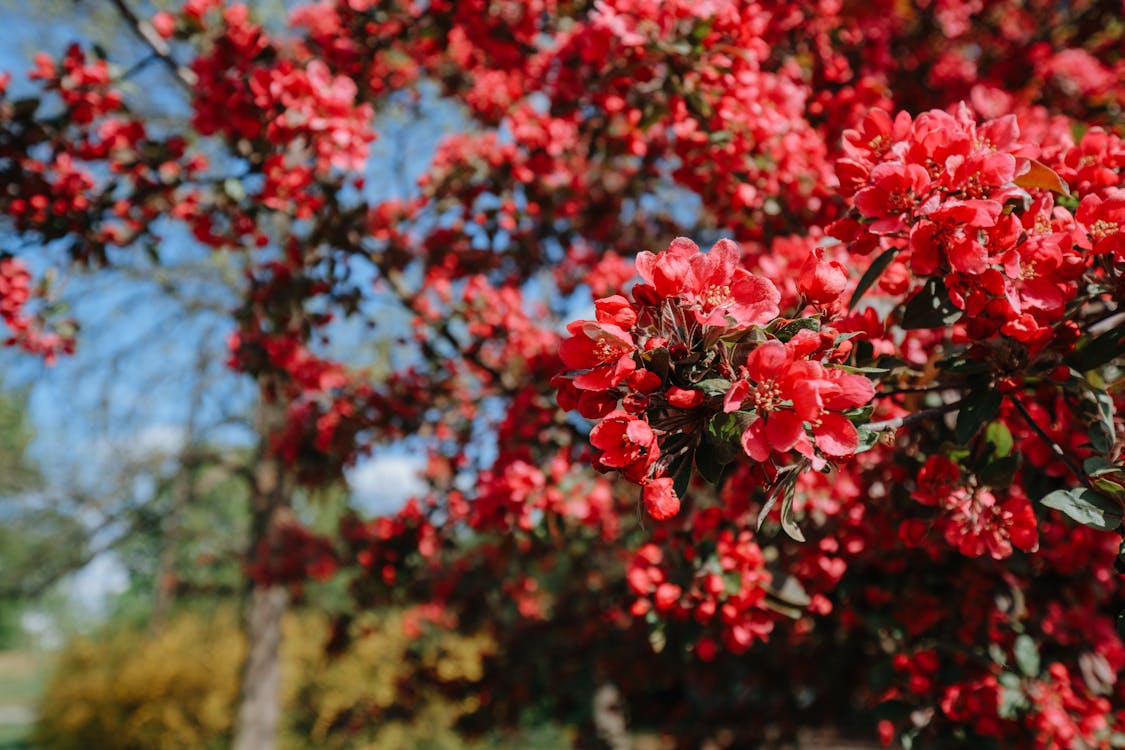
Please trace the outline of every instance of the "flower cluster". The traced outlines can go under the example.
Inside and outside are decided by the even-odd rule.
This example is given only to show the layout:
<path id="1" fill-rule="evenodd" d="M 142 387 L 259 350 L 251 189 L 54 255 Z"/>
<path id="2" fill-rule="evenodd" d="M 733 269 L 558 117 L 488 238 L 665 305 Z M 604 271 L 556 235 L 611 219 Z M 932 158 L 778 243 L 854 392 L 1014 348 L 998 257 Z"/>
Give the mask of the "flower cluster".
<path id="1" fill-rule="evenodd" d="M 26 351 L 42 355 L 49 364 L 60 353 L 69 353 L 73 348 L 73 338 L 43 330 L 42 322 L 25 307 L 32 298 L 31 274 L 19 259 L 0 255 L 0 318 L 10 333 L 4 343 L 8 346 L 18 346 Z"/>
<path id="2" fill-rule="evenodd" d="M 77 44 L 71 44 L 63 58 L 61 71 L 49 54 L 39 53 L 35 57 L 36 69 L 29 75 L 33 79 L 43 80 L 47 89 L 57 92 L 67 110 L 68 117 L 77 124 L 88 124 L 108 114 L 119 111 L 122 105 L 122 96 L 112 85 L 108 64 L 103 60 L 88 62 L 85 54 Z"/>
<path id="3" fill-rule="evenodd" d="M 1036 517 L 1030 503 L 1018 488 L 1013 488 L 1006 499 L 999 498 L 988 488 L 964 486 L 959 466 L 947 457 L 939 454 L 929 458 L 918 474 L 917 486 L 910 497 L 924 505 L 939 507 L 943 516 L 936 522 L 946 542 L 966 556 L 975 557 L 986 552 L 996 559 L 1010 557 L 1014 547 L 1029 552 L 1036 552 L 1039 543 Z M 922 520 L 910 520 L 900 525 L 899 533 L 908 547 L 920 544 L 929 527 Z"/>
<path id="4" fill-rule="evenodd" d="M 755 643 L 766 640 L 774 628 L 776 616 L 769 608 L 766 601 L 771 575 L 766 569 L 763 552 L 748 530 L 737 533 L 727 528 L 716 537 L 715 566 L 697 571 L 686 588 L 670 580 L 668 572 L 661 566 L 665 555 L 659 547 L 649 544 L 638 550 L 628 569 L 626 577 L 631 592 L 638 597 L 631 606 L 631 613 L 638 618 L 651 612 L 676 620 L 692 620 L 706 630 L 714 630 L 717 635 L 701 637 L 694 648 L 701 658 L 708 661 L 715 658 L 719 648 L 716 638 L 727 652 L 735 654 L 743 653 Z M 699 538 L 708 535 L 706 518 Z M 717 513 L 711 513 L 712 520 L 716 520 Z"/>
<path id="5" fill-rule="evenodd" d="M 706 254 L 689 240 L 680 237 L 661 253 L 640 252 L 635 262 L 642 281 L 632 288 L 632 300 L 617 294 L 595 302 L 595 320 L 573 321 L 559 350 L 564 366 L 579 373 L 560 380 L 560 404 L 598 421 L 589 438 L 599 452 L 595 464 L 603 470 L 615 470 L 644 488 L 644 505 L 649 514 L 661 521 L 678 513 L 683 483 L 691 474 L 692 460 L 730 462 L 731 436 L 752 461 L 784 463 L 794 452 L 815 469 L 855 453 L 860 446 L 856 421 L 875 395 L 871 380 L 833 364 L 840 338 L 818 315 L 788 321 L 778 319 L 780 294 L 772 282 L 739 266 L 740 249 L 731 240 L 721 240 Z M 800 287 L 818 306 L 836 301 L 848 283 L 841 266 L 811 256 L 802 269 Z"/>
<path id="6" fill-rule="evenodd" d="M 370 104 L 357 103 L 358 88 L 351 78 L 335 75 L 323 61 L 313 60 L 303 65 L 288 56 L 269 55 L 271 40 L 249 17 L 248 7 L 237 3 L 222 10 L 211 53 L 197 58 L 191 68 L 200 81 L 200 90 L 210 94 L 196 99 L 194 123 L 202 134 L 221 134 L 232 140 L 262 138 L 283 150 L 309 150 L 318 174 L 327 174 L 331 168 L 358 170 L 366 164 L 369 142 L 375 138 L 371 125 L 374 111 Z M 267 173 L 271 180 L 283 180 L 285 175 L 272 170 Z"/>
<path id="7" fill-rule="evenodd" d="M 979 123 L 965 105 L 952 114 L 934 109 L 913 118 L 902 112 L 893 119 L 879 109 L 869 113 L 858 128 L 844 133 L 844 157 L 836 164 L 842 192 L 853 197 L 856 216 L 838 221 L 828 231 L 848 245 L 851 252 L 864 255 L 879 249 L 892 269 L 906 269 L 915 281 L 915 294 L 948 302 L 965 316 L 966 335 L 979 340 L 1001 334 L 1036 350 L 1053 340 L 1067 303 L 1074 298 L 1087 263 L 1079 246 L 1097 241 L 1103 252 L 1112 252 L 1112 243 L 1099 234 L 1113 226 L 1113 206 L 1087 197 L 1077 218 L 1057 208 L 1053 190 L 1065 195 L 1069 190 L 1056 173 L 1037 160 L 1039 148 L 1022 137 L 1014 115 Z M 941 327 L 943 320 L 906 322 L 915 327 Z M 923 286 L 931 278 L 937 286 Z"/>
<path id="8" fill-rule="evenodd" d="M 338 568 L 339 561 L 332 539 L 312 532 L 295 521 L 291 520 L 276 525 L 269 538 L 261 540 L 251 563 L 247 565 L 246 573 L 252 580 L 267 585 L 286 585 L 298 590 L 305 581 L 312 580 L 324 581 L 332 577 Z"/>

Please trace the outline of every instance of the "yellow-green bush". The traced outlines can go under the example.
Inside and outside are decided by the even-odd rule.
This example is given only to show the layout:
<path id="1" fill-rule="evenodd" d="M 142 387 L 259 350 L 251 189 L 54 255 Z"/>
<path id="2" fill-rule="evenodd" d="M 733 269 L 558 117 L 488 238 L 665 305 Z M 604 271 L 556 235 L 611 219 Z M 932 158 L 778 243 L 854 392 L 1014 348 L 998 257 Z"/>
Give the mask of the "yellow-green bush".
<path id="1" fill-rule="evenodd" d="M 228 746 L 244 646 L 232 611 L 211 615 L 181 614 L 152 635 L 138 628 L 119 629 L 74 642 L 61 653 L 43 699 L 34 742 L 43 750 L 203 750 Z M 290 616 L 285 623 L 283 681 L 285 729 L 283 750 L 406 750 L 410 749 L 455 750 L 466 747 L 450 729 L 457 718 L 475 707 L 474 697 L 452 700 L 414 690 L 405 698 L 399 690 L 414 669 L 423 669 L 443 680 L 471 684 L 481 678 L 481 657 L 489 646 L 485 639 L 445 635 L 421 649 L 404 635 L 398 615 L 389 615 L 361 624 L 372 633 L 355 641 L 347 652 L 330 658 L 323 653 L 329 627 L 321 616 L 303 614 Z M 407 704 L 409 718 L 395 718 Z"/>

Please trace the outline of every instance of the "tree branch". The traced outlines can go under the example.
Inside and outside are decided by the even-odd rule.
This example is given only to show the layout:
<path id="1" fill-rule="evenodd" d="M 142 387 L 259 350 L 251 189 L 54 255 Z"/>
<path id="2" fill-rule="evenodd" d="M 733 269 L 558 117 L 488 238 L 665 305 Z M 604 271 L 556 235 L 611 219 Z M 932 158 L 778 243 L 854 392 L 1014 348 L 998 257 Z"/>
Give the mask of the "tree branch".
<path id="1" fill-rule="evenodd" d="M 1086 486 L 1090 486 L 1089 478 L 1082 469 L 1064 450 L 1035 420 L 1015 395 L 1009 394 L 1008 397 L 1029 427 L 1042 439 L 1065 464 L 1076 477 Z"/>
<path id="2" fill-rule="evenodd" d="M 904 426 L 936 416 L 942 415 L 946 413 L 959 410 L 963 403 L 963 398 L 955 402 L 944 404 L 940 406 L 924 410 L 881 422 L 872 423 L 869 425 L 870 429 L 878 431 L 897 430 Z"/>
<path id="3" fill-rule="evenodd" d="M 128 4 L 125 0 L 110 0 L 110 2 L 137 37 L 143 41 L 174 75 L 176 79 L 185 90 L 191 93 L 197 81 L 195 73 L 190 69 L 177 63 L 171 54 L 171 49 L 167 42 L 155 29 L 150 22 L 139 17 Z"/>

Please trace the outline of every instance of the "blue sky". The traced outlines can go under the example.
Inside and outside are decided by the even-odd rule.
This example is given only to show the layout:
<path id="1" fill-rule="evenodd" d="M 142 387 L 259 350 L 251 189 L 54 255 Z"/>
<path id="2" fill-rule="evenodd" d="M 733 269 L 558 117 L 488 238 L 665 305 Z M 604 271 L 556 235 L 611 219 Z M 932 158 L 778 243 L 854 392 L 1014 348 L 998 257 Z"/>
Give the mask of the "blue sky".
<path id="1" fill-rule="evenodd" d="M 197 433 L 213 444 L 244 445 L 254 438 L 244 425 L 255 398 L 251 382 L 225 368 L 226 340 L 234 325 L 227 313 L 237 298 L 223 278 L 223 260 L 196 245 L 180 227 L 167 227 L 160 256 L 171 269 L 198 268 L 205 272 L 199 280 L 185 286 L 187 301 L 172 299 L 152 277 L 152 268 L 129 250 L 118 254 L 119 268 L 90 275 L 67 273 L 64 298 L 81 326 L 78 351 L 51 367 L 20 352 L 0 351 L 0 377 L 9 384 L 31 386 L 30 415 L 36 434 L 31 453 L 61 492 L 71 487 L 94 491 L 112 487 L 126 452 L 171 452 L 182 442 L 199 379 L 203 377 L 202 398 L 194 412 Z M 422 101 L 423 124 L 393 117 L 379 119 L 380 138 L 373 145 L 365 198 L 377 200 L 403 196 L 427 166 L 439 137 L 463 124 L 453 107 L 430 95 Z M 12 73 L 9 95 L 14 98 L 34 92 L 26 77 L 35 50 L 61 54 L 85 21 L 75 15 L 75 28 L 61 18 L 36 16 L 33 4 L 18 9 L 6 4 L 0 12 L 4 30 L 0 53 L 0 70 Z M 356 503 L 370 512 L 389 512 L 423 487 L 415 475 L 425 458 L 404 446 L 391 446 L 358 465 L 351 474 Z M 102 555 L 74 579 L 77 600 L 97 611 L 104 597 L 124 585 L 122 569 L 110 555 Z M 145 94 L 135 99 L 179 115 L 185 111 L 182 93 L 159 66 L 149 66 L 126 89 L 126 94 Z M 344 323 L 334 330 L 329 353 L 347 360 L 363 360 L 370 335 L 363 325 Z M 142 58 L 144 50 L 124 34 L 112 60 L 126 64 Z M 58 249 L 32 247 L 20 253 L 36 269 L 54 261 Z M 393 327 L 407 324 L 408 317 L 387 308 L 379 316 Z"/>

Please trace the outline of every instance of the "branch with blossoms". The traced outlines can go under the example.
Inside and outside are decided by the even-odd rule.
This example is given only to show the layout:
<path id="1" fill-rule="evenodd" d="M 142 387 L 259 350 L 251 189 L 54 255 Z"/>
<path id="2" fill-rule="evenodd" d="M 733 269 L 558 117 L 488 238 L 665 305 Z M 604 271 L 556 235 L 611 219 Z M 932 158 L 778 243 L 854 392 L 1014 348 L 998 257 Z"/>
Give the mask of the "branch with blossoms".
<path id="1" fill-rule="evenodd" d="M 596 467 L 640 485 L 647 515 L 662 522 L 681 512 L 693 473 L 716 485 L 735 462 L 756 464 L 769 482 L 759 521 L 780 501 L 781 528 L 798 540 L 804 538 L 792 514 L 795 479 L 805 470 L 825 470 L 928 420 L 950 419 L 956 444 L 967 445 L 1007 433 L 1008 451 L 994 461 L 1014 470 L 1009 423 L 1021 419 L 1075 480 L 1039 499 L 1081 523 L 1107 530 L 1118 530 L 1125 507 L 1125 478 L 1118 435 L 1121 368 L 1111 364 L 1125 353 L 1125 337 L 1119 327 L 1096 333 L 1096 322 L 1116 313 L 1125 287 L 1125 202 L 1118 194 L 1074 196 L 1034 143 L 1023 140 L 1012 116 L 978 124 L 965 108 L 892 118 L 877 109 L 845 137 L 837 172 L 849 212 L 826 229 L 829 236 L 805 261 L 783 315 L 781 283 L 747 271 L 734 241 L 720 240 L 708 253 L 681 237 L 661 253 L 640 252 L 635 263 L 640 279 L 628 295 L 611 295 L 595 302 L 595 319 L 571 322 L 559 355 L 571 373 L 557 378 L 560 405 L 596 422 L 590 434 Z M 1064 449 L 1024 406 L 1021 397 L 1060 393 L 1084 435 Z M 1004 470 L 985 464 L 966 477 L 969 503 L 989 502 L 979 490 L 1004 478 Z M 1021 548 L 1034 549 L 1034 535 L 1021 534 Z M 845 265 L 865 269 L 853 282 Z"/>
<path id="2" fill-rule="evenodd" d="M 835 329 L 821 311 L 790 319 L 779 318 L 780 293 L 773 283 L 740 267 L 738 246 L 722 239 L 706 254 L 691 241 L 680 237 L 662 254 L 642 252 L 636 261 L 642 282 L 632 288 L 632 300 L 618 294 L 596 302 L 596 320 L 572 322 L 559 352 L 565 365 L 583 373 L 559 380 L 561 405 L 600 422 L 591 430 L 590 441 L 600 452 L 594 464 L 601 470 L 614 470 L 643 487 L 644 508 L 653 519 L 664 520 L 678 514 L 693 466 L 709 481 L 716 481 L 739 454 L 769 468 L 779 488 L 792 487 L 795 466 L 822 469 L 861 450 L 861 428 L 870 416 L 875 391 L 871 379 L 841 362 L 841 345 L 851 337 Z M 812 259 L 801 276 L 801 292 L 816 305 L 830 302 L 845 290 L 846 276 L 841 266 Z M 786 531 L 800 539 L 800 532 L 784 515 Z"/>

